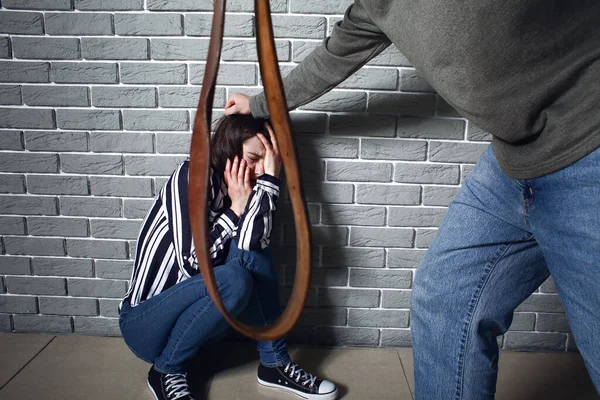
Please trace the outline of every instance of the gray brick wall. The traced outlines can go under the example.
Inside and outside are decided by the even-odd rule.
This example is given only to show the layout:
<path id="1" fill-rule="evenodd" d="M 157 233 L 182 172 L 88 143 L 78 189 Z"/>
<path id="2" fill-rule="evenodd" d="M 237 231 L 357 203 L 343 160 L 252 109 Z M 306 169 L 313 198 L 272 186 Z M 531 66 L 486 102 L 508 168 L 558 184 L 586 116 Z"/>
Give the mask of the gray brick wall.
<path id="1" fill-rule="evenodd" d="M 206 0 L 2 0 L 0 8 L 0 331 L 119 335 L 117 307 L 131 273 L 138 229 L 146 212 L 171 171 L 188 156 L 192 123 L 202 83 L 213 2 Z M 291 339 L 311 343 L 375 346 L 411 346 L 409 304 L 414 275 L 449 205 L 466 176 L 490 140 L 489 134 L 465 121 L 433 91 L 398 50 L 390 46 L 332 92 L 292 113 L 313 231 L 313 279 L 308 306 Z M 278 55 L 284 73 L 303 61 L 340 19 L 351 0 L 331 1 L 271 0 Z M 256 27 L 252 0 L 231 0 L 228 5 L 223 53 L 214 99 L 215 117 L 222 114 L 227 97 L 234 92 L 259 93 L 261 82 L 254 38 Z M 576 348 L 559 298 L 551 278 L 518 308 L 510 331 L 501 342 L 505 348 L 572 351 Z M 293 212 L 284 194 L 272 243 L 279 266 L 282 297 L 289 298 L 295 270 Z"/>

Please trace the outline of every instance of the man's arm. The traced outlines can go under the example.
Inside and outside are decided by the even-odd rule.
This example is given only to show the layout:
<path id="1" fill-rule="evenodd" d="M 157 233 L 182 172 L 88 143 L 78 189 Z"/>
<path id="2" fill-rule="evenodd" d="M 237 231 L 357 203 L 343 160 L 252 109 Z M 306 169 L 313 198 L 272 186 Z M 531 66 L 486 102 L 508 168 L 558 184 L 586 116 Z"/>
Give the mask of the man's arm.
<path id="1" fill-rule="evenodd" d="M 354 4 L 347 9 L 343 20 L 337 23 L 333 29 L 331 36 L 325 39 L 322 44 L 307 56 L 305 60 L 290 72 L 283 80 L 285 93 L 289 109 L 294 109 L 312 101 L 332 89 L 347 78 L 390 45 L 390 41 L 384 33 L 372 22 L 362 4 L 362 0 L 355 0 Z M 269 115 L 264 92 L 249 99 L 249 111 L 247 104 L 236 104 L 231 98 L 226 108 L 226 114 L 250 112 L 255 118 L 263 118 Z M 244 103 L 245 99 L 239 96 L 240 103 Z"/>

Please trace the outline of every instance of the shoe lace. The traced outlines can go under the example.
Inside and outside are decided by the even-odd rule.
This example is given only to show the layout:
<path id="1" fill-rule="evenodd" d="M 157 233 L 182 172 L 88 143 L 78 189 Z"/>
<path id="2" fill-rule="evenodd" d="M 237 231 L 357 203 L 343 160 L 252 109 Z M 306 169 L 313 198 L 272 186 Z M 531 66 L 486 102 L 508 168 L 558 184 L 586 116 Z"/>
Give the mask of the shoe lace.
<path id="1" fill-rule="evenodd" d="M 289 373 L 289 377 L 293 379 L 298 383 L 302 380 L 302 385 L 304 386 L 308 385 L 308 387 L 313 388 L 317 377 L 309 373 L 301 368 L 296 364 L 289 362 L 284 369 L 284 373 Z"/>
<path id="2" fill-rule="evenodd" d="M 165 388 L 168 398 L 174 400 L 179 399 L 185 396 L 191 396 L 188 385 L 187 381 L 186 374 L 165 374 Z"/>

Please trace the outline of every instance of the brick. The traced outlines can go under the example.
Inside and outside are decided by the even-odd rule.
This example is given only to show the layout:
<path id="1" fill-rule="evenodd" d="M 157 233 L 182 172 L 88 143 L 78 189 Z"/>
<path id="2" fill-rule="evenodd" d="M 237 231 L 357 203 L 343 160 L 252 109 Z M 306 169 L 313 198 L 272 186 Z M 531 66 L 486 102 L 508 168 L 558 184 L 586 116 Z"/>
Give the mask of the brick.
<path id="1" fill-rule="evenodd" d="M 128 258 L 131 259 L 135 259 L 137 248 L 137 241 L 135 240 L 129 240 L 127 241 L 128 247 Z"/>
<path id="2" fill-rule="evenodd" d="M 189 118 L 187 111 L 177 110 L 123 110 L 123 119 L 124 129 L 129 130 L 155 130 L 178 131 L 183 131 L 188 130 L 190 125 Z"/>
<path id="3" fill-rule="evenodd" d="M 348 325 L 358 327 L 398 328 L 408 328 L 409 312 L 407 311 L 391 310 L 375 310 L 353 309 L 349 309 L 348 320 Z"/>
<path id="4" fill-rule="evenodd" d="M 554 282 L 552 277 L 551 276 L 546 279 L 546 280 L 540 287 L 540 291 L 543 293 L 558 293 Z"/>
<path id="5" fill-rule="evenodd" d="M 426 94 L 385 93 L 369 93 L 369 102 L 366 111 L 385 114 L 430 116 L 434 115 L 435 103 L 436 100 L 434 95 Z"/>
<path id="6" fill-rule="evenodd" d="M 110 11 L 122 11 L 144 10 L 144 0 L 104 0 L 100 2 L 93 0 L 75 0 L 75 9 L 86 11 L 99 11 L 103 10 Z"/>
<path id="7" fill-rule="evenodd" d="M 209 0 L 193 1 L 195 0 L 147 0 L 146 8 L 151 11 L 172 11 L 176 10 L 187 11 L 212 11 L 214 6 Z M 232 11 L 230 8 L 230 4 L 227 4 L 227 11 Z"/>
<path id="8" fill-rule="evenodd" d="M 221 85 L 241 85 L 245 86 L 257 84 L 258 80 L 256 65 L 252 64 L 220 64 L 216 84 Z M 191 64 L 190 69 L 190 83 L 198 85 L 202 85 L 203 81 L 205 66 L 204 64 Z"/>
<path id="9" fill-rule="evenodd" d="M 342 22 L 343 20 L 343 16 L 329 16 L 328 19 L 328 36 L 330 36 L 335 25 Z"/>
<path id="10" fill-rule="evenodd" d="M 334 137 L 317 137 L 313 135 L 300 135 L 296 134 L 295 137 L 296 148 L 298 149 L 298 155 L 301 159 L 324 158 L 358 158 L 359 139 L 350 139 Z"/>
<path id="11" fill-rule="evenodd" d="M 412 290 L 382 290 L 382 308 L 391 308 L 410 309 L 410 301 Z"/>
<path id="12" fill-rule="evenodd" d="M 301 18 L 291 15 L 274 15 L 272 18 L 272 25 L 275 38 L 315 39 L 325 39 L 327 22 L 326 18 L 313 16 L 304 16 Z"/>
<path id="13" fill-rule="evenodd" d="M 38 194 L 63 194 L 84 195 L 88 194 L 88 186 L 87 177 L 79 176 L 65 176 L 61 175 L 57 176 L 39 175 L 27 175 L 27 188 L 29 193 Z"/>
<path id="14" fill-rule="evenodd" d="M 361 267 L 380 268 L 384 266 L 384 249 L 363 248 L 341 247 L 324 247 L 322 251 L 322 265 L 328 267 Z"/>
<path id="15" fill-rule="evenodd" d="M 21 87 L 14 85 L 2 85 L 0 88 L 0 105 L 18 105 L 22 104 L 21 95 Z"/>
<path id="16" fill-rule="evenodd" d="M 342 88 L 361 89 L 372 90 L 393 90 L 397 88 L 398 75 L 398 71 L 395 69 L 367 68 L 361 68 L 344 81 L 337 87 Z"/>
<path id="17" fill-rule="evenodd" d="M 534 350 L 538 351 L 543 350 L 564 351 L 566 347 L 566 334 L 560 333 L 548 333 L 526 332 L 506 332 L 505 337 L 504 348 L 509 350 L 513 349 L 518 350 Z"/>
<path id="18" fill-rule="evenodd" d="M 459 113 L 449 104 L 442 98 L 439 96 L 437 96 L 436 113 L 437 117 L 438 116 L 457 117 L 461 117 L 460 113 Z"/>
<path id="19" fill-rule="evenodd" d="M 533 312 L 561 313 L 564 313 L 564 309 L 560 300 L 559 296 L 556 294 L 538 294 L 534 293 L 519 306 L 515 311 L 522 312 L 528 311 Z"/>
<path id="20" fill-rule="evenodd" d="M 121 302 L 121 299 L 100 299 L 99 302 L 100 315 L 105 317 L 109 317 L 118 318 L 119 316 L 118 307 Z"/>
<path id="21" fill-rule="evenodd" d="M 21 135 L 21 131 L 2 130 L 4 131 L 0 131 L 0 150 L 23 150 L 23 145 Z"/>
<path id="22" fill-rule="evenodd" d="M 133 261 L 121 260 L 97 260 L 95 263 L 96 277 L 106 279 L 121 279 L 128 280 L 131 276 L 133 268 Z"/>
<path id="23" fill-rule="evenodd" d="M 196 108 L 200 97 L 201 87 L 182 87 L 175 86 L 171 87 L 159 87 L 159 106 L 167 108 Z M 213 108 L 224 108 L 226 100 L 225 93 L 225 88 L 216 88 L 215 90 L 213 102 Z"/>
<path id="24" fill-rule="evenodd" d="M 21 217 L 4 216 L 0 216 L 0 234 L 5 235 L 25 235 L 25 219 Z M 1 186 L 1 180 L 0 183 Z"/>
<path id="25" fill-rule="evenodd" d="M 464 181 L 464 180 L 472 170 L 474 167 L 474 165 L 461 165 L 461 179 L 460 183 L 462 184 Z"/>
<path id="26" fill-rule="evenodd" d="M 423 186 L 423 204 L 429 206 L 443 206 L 447 207 L 458 193 L 459 187 L 453 186 Z"/>
<path id="27" fill-rule="evenodd" d="M 383 329 L 381 332 L 381 346 L 398 347 L 411 347 L 412 345 L 410 329 Z"/>
<path id="28" fill-rule="evenodd" d="M 26 149 L 32 151 L 88 151 L 87 138 L 87 132 L 68 132 L 46 131 L 24 131 L 25 147 Z"/>
<path id="29" fill-rule="evenodd" d="M 141 224 L 141 221 L 137 220 L 126 220 L 104 219 L 91 219 L 91 236 L 97 238 L 126 239 L 137 239 Z"/>
<path id="30" fill-rule="evenodd" d="M 572 334 L 567 334 L 567 341 L 566 350 L 569 352 L 579 352 L 579 351 L 575 342 L 574 338 Z"/>
<path id="31" fill-rule="evenodd" d="M 62 215 L 75 216 L 100 217 L 122 217 L 122 212 L 121 199 L 111 198 L 96 198 L 87 196 L 89 197 L 60 197 L 60 212 Z"/>
<path id="32" fill-rule="evenodd" d="M 311 287 L 318 287 L 346 286 L 348 279 L 348 270 L 340 268 L 330 269 L 321 268 L 312 271 L 311 278 Z M 295 277 L 294 273 L 296 269 L 295 266 L 287 269 L 286 276 L 286 280 L 285 284 L 290 286 L 294 283 Z"/>
<path id="33" fill-rule="evenodd" d="M 74 319 L 74 329 L 75 333 L 97 336 L 108 336 L 117 337 L 121 336 L 119 325 L 119 318 L 108 318 L 100 317 L 96 318 L 90 317 L 81 317 L 77 316 L 72 319 Z"/>
<path id="34" fill-rule="evenodd" d="M 23 86 L 23 103 L 32 106 L 89 106 L 88 88 L 80 86 Z"/>
<path id="35" fill-rule="evenodd" d="M 72 333 L 71 324 L 71 318 L 67 316 L 55 316 L 33 315 L 13 315 L 14 329 L 17 332 L 32 332 L 55 333 Z"/>
<path id="36" fill-rule="evenodd" d="M 291 1 L 290 8 L 291 13 L 307 13 L 330 14 L 344 14 L 349 4 L 349 1 L 332 1 L 326 2 L 313 0 L 299 1 Z"/>
<path id="37" fill-rule="evenodd" d="M 325 133 L 327 124 L 327 116 L 325 113 L 305 112 L 293 112 L 289 114 L 291 120 L 292 126 L 292 130 L 296 133 L 300 133 L 321 134 Z"/>
<path id="38" fill-rule="evenodd" d="M 31 275 L 30 258 L 28 257 L 20 257 L 0 256 L 0 274 L 13 275 Z"/>
<path id="39" fill-rule="evenodd" d="M 118 240 L 100 240 L 78 239 L 67 239 L 66 242 L 67 254 L 72 257 L 96 258 L 117 259 L 125 259 L 127 256 L 126 242 Z"/>
<path id="40" fill-rule="evenodd" d="M 312 327 L 317 326 L 342 326 L 346 325 L 347 318 L 346 315 L 347 314 L 346 309 L 334 308 L 322 308 L 318 309 L 306 308 L 303 312 L 298 322 L 298 326 Z"/>
<path id="41" fill-rule="evenodd" d="M 57 109 L 57 124 L 60 129 L 79 129 L 102 130 L 117 130 L 121 129 L 120 114 L 118 110 L 85 110 L 63 109 Z"/>
<path id="42" fill-rule="evenodd" d="M 313 243 L 318 243 L 322 245 L 328 245 L 332 246 L 341 245 L 346 245 L 348 241 L 348 228 L 342 227 L 313 226 L 311 230 Z M 284 233 L 285 241 L 288 244 L 295 243 L 295 235 L 294 226 L 291 224 L 286 224 Z"/>
<path id="43" fill-rule="evenodd" d="M 415 246 L 418 248 L 428 248 L 431 244 L 437 233 L 438 229 L 430 229 L 424 228 L 426 229 L 416 229 L 416 235 Z"/>
<path id="44" fill-rule="evenodd" d="M 377 346 L 379 339 L 379 329 L 344 327 L 319 327 L 317 330 L 319 344 L 350 346 L 368 346 L 373 347 Z"/>
<path id="45" fill-rule="evenodd" d="M 353 206 L 335 205 L 328 205 L 322 207 L 322 223 L 328 225 L 361 225 L 380 226 L 385 224 L 385 219 L 386 211 L 384 207 Z"/>
<path id="46" fill-rule="evenodd" d="M 209 39 L 194 39 L 188 38 L 178 39 L 152 39 L 151 44 L 151 58 L 157 60 L 206 60 L 208 52 Z"/>
<path id="47" fill-rule="evenodd" d="M 7 37 L 0 37 L 0 58 L 12 58 L 12 54 L 10 46 L 10 39 Z"/>
<path id="48" fill-rule="evenodd" d="M 401 69 L 399 90 L 406 92 L 436 92 L 429 84 L 416 70 L 412 69 L 406 69 Z"/>
<path id="49" fill-rule="evenodd" d="M 308 55 L 312 53 L 312 51 L 321 45 L 321 41 L 300 41 L 296 40 L 292 42 L 292 61 L 296 63 L 301 63 Z M 359 72 L 357 71 L 355 74 Z"/>
<path id="50" fill-rule="evenodd" d="M 123 160 L 121 155 L 86 154 L 85 155 L 64 153 L 66 154 L 61 154 L 61 168 L 63 172 L 70 173 L 99 174 L 114 174 L 121 175 L 123 172 Z M 69 193 L 72 194 L 88 194 L 86 189 L 85 193 Z"/>
<path id="51" fill-rule="evenodd" d="M 559 313 L 538 313 L 535 328 L 536 331 L 545 332 L 550 332 L 571 333 L 571 329 L 565 314 Z"/>
<path id="52" fill-rule="evenodd" d="M 95 152 L 151 153 L 153 152 L 153 134 L 146 132 L 90 132 L 90 151 Z"/>
<path id="53" fill-rule="evenodd" d="M 233 12 L 254 12 L 254 2 L 251 0 L 232 0 L 228 5 L 228 11 Z M 288 12 L 288 0 L 270 0 L 270 6 L 271 12 Z M 212 11 L 212 7 L 211 5 L 209 11 Z"/>
<path id="54" fill-rule="evenodd" d="M 412 247 L 414 233 L 412 229 L 390 228 L 351 227 L 350 244 L 352 246 L 369 247 Z"/>
<path id="55" fill-rule="evenodd" d="M 467 130 L 467 140 L 474 141 L 483 141 L 490 142 L 492 139 L 492 135 L 486 131 L 474 125 L 473 123 L 469 122 Z"/>
<path id="56" fill-rule="evenodd" d="M 536 317 L 534 313 L 514 313 L 513 321 L 510 326 L 509 330 L 514 331 L 533 331 L 535 323 L 535 317 Z"/>
<path id="57" fill-rule="evenodd" d="M 71 10 L 71 0 L 2 0 L 2 6 L 6 8 L 24 9 L 37 10 Z"/>
<path id="58" fill-rule="evenodd" d="M 40 35 L 44 34 L 43 27 L 43 14 L 39 13 L 25 12 L 0 11 L 0 33 L 15 34 L 25 34 Z M 2 6 L 6 7 L 6 1 L 4 1 Z"/>
<path id="59" fill-rule="evenodd" d="M 61 83 L 91 83 L 95 84 L 110 83 L 117 83 L 117 63 L 104 63 L 82 62 L 74 63 L 52 62 L 51 78 L 52 82 Z"/>
<path id="60" fill-rule="evenodd" d="M 79 39 L 75 38 L 36 37 L 12 37 L 13 51 L 15 58 L 26 59 L 54 59 L 52 60 L 78 59 L 81 57 L 79 43 Z"/>
<path id="61" fill-rule="evenodd" d="M 340 112 L 360 112 L 365 111 L 367 99 L 367 96 L 365 92 L 351 91 L 346 91 L 334 90 L 303 106 L 299 109 L 306 110 Z"/>
<path id="62" fill-rule="evenodd" d="M 25 180 L 23 175 L 12 175 L 2 174 L 0 177 L 0 193 L 25 193 Z"/>
<path id="63" fill-rule="evenodd" d="M 78 237 L 83 237 L 88 236 L 88 226 L 86 218 L 47 217 L 28 217 L 27 221 L 28 231 L 30 235 L 39 236 L 55 236 Z"/>
<path id="64" fill-rule="evenodd" d="M 368 62 L 367 65 L 379 66 L 406 67 L 410 67 L 411 65 L 410 61 L 398 50 L 396 46 L 389 46 L 378 55 Z"/>
<path id="65" fill-rule="evenodd" d="M 145 60 L 149 59 L 149 40 L 144 38 L 127 38 L 120 37 L 116 38 L 82 38 L 81 47 L 82 45 L 82 57 L 86 59 L 99 60 Z"/>
<path id="66" fill-rule="evenodd" d="M 120 177 L 103 177 L 91 176 L 90 181 L 91 195 L 107 196 L 130 197 L 152 197 L 152 180 L 148 178 Z"/>
<path id="67" fill-rule="evenodd" d="M 423 161 L 427 159 L 427 142 L 423 141 L 402 141 L 395 139 L 361 139 L 361 158 L 369 159 L 390 160 Z"/>
<path id="68" fill-rule="evenodd" d="M 433 164 L 428 163 L 422 164 L 398 163 L 395 168 L 394 182 L 417 183 L 455 184 L 459 184 L 459 168 L 455 165 Z"/>
<path id="69" fill-rule="evenodd" d="M 3 153 L 3 155 L 0 159 L 0 169 L 4 172 L 42 172 L 47 173 L 58 172 L 58 160 L 56 154 L 41 154 L 20 152 L 18 153 Z"/>
<path id="70" fill-rule="evenodd" d="M 222 59 L 225 61 L 258 61 L 257 45 L 255 40 L 246 40 L 226 39 L 223 41 L 222 54 Z M 277 58 L 280 63 L 290 61 L 290 45 L 289 41 L 283 40 L 275 40 L 275 47 Z"/>
<path id="71" fill-rule="evenodd" d="M 112 16 L 108 13 L 45 13 L 45 32 L 49 35 L 112 35 Z"/>
<path id="72" fill-rule="evenodd" d="M 3 214 L 38 215 L 56 215 L 57 213 L 56 199 L 52 197 L 22 196 L 0 196 L 0 213 Z"/>
<path id="73" fill-rule="evenodd" d="M 0 61 L 0 82 L 36 83 L 49 82 L 50 70 L 50 64 L 42 62 L 24 62 L 4 61 Z"/>
<path id="74" fill-rule="evenodd" d="M 377 307 L 379 303 L 379 290 L 353 289 L 320 288 L 319 291 L 318 302 L 320 306 L 351 307 Z"/>
<path id="75" fill-rule="evenodd" d="M 368 269 L 352 268 L 350 271 L 350 286 L 355 287 L 387 288 L 400 289 L 407 289 L 411 288 L 412 278 L 412 271 L 407 270 Z"/>
<path id="76" fill-rule="evenodd" d="M 324 183 L 313 183 L 304 185 L 304 194 L 308 202 L 333 203 L 352 203 L 354 194 L 354 186 L 350 184 Z"/>
<path id="77" fill-rule="evenodd" d="M 399 117 L 396 131 L 399 137 L 408 138 L 431 139 L 463 139 L 465 134 L 465 121 L 457 119 L 444 119 L 422 118 L 415 118 Z"/>
<path id="78" fill-rule="evenodd" d="M 0 314 L 0 332 L 12 332 L 13 330 L 12 325 L 11 316 L 7 314 Z"/>
<path id="79" fill-rule="evenodd" d="M 61 256 L 65 255 L 64 240 L 57 238 L 40 238 L 16 236 L 11 237 L 6 235 L 4 238 L 4 242 L 6 254 L 19 255 L 33 255 L 56 256 Z"/>
<path id="80" fill-rule="evenodd" d="M 390 207 L 388 215 L 388 226 L 394 226 L 417 227 L 415 226 L 426 227 L 439 226 L 447 210 L 446 208 L 413 207 Z"/>
<path id="81" fill-rule="evenodd" d="M 254 18 L 250 15 L 227 14 L 225 19 L 224 36 L 229 37 L 252 37 L 254 34 Z M 210 36 L 210 31 L 212 24 L 212 14 L 188 14 L 184 16 L 185 20 L 185 36 Z"/>
<path id="82" fill-rule="evenodd" d="M 93 316 L 98 315 L 98 301 L 95 299 L 82 298 L 66 297 L 48 297 L 40 296 L 39 299 L 40 314 L 61 315 L 76 315 Z"/>
<path id="83" fill-rule="evenodd" d="M 123 14 L 117 13 L 114 15 L 115 33 L 121 36 L 127 36 L 131 35 L 136 36 L 174 36 L 183 34 L 183 19 L 181 14 L 156 14 L 146 13 L 138 14 L 132 13 Z"/>
<path id="84" fill-rule="evenodd" d="M 395 118 L 388 116 L 383 116 L 335 115 L 331 115 L 330 120 L 330 135 L 360 136 L 368 136 L 391 137 L 395 137 L 395 126 L 396 122 Z"/>
<path id="85" fill-rule="evenodd" d="M 84 277 L 93 277 L 93 265 L 92 260 L 88 259 L 63 258 L 55 257 L 50 258 L 43 257 L 32 257 L 32 264 L 34 275 L 51 276 Z"/>
<path id="86" fill-rule="evenodd" d="M 4 313 L 27 314 L 38 314 L 38 308 L 36 302 L 36 297 L 32 296 L 1 295 L 0 296 L 0 312 Z"/>
<path id="87" fill-rule="evenodd" d="M 386 265 L 389 268 L 417 268 L 424 256 L 426 251 L 425 250 L 409 249 L 388 249 L 388 255 Z"/>
<path id="88" fill-rule="evenodd" d="M 125 156 L 125 166 L 127 175 L 149 175 L 154 176 L 159 175 L 166 176 L 170 176 L 179 165 L 189 157 L 186 155 L 180 156 Z"/>
<path id="89" fill-rule="evenodd" d="M 70 296 L 89 297 L 116 298 L 120 298 L 124 296 L 126 292 L 126 282 L 122 280 L 89 279 L 78 278 L 68 278 L 67 280 L 68 292 Z"/>
<path id="90" fill-rule="evenodd" d="M 33 129 L 55 128 L 55 126 L 53 110 L 47 109 L 19 108 L 2 108 L 0 111 L 0 128 Z"/>
<path id="91" fill-rule="evenodd" d="M 388 163 L 360 162 L 329 161 L 327 164 L 327 179 L 331 181 L 379 182 L 390 182 L 392 175 L 392 164 Z"/>
<path id="92" fill-rule="evenodd" d="M 488 148 L 488 144 L 439 142 L 432 141 L 430 144 L 430 149 L 429 160 L 437 162 L 475 163 L 477 162 L 483 152 Z"/>
<path id="93" fill-rule="evenodd" d="M 10 293 L 19 294 L 48 295 L 65 295 L 66 293 L 65 279 L 61 278 L 33 277 L 17 276 L 6 276 L 7 291 Z"/>
<path id="94" fill-rule="evenodd" d="M 191 133 L 156 133 L 156 153 L 162 153 L 189 154 L 190 150 L 191 138 Z"/>
<path id="95" fill-rule="evenodd" d="M 145 87 L 94 87 L 92 90 L 93 105 L 97 107 L 125 107 L 156 107 L 157 105 L 155 88 Z"/>
<path id="96" fill-rule="evenodd" d="M 420 186 L 402 185 L 388 185 L 366 184 L 359 184 L 357 187 L 356 202 L 364 204 L 403 205 L 418 205 L 420 202 Z"/>
<path id="97" fill-rule="evenodd" d="M 154 203 L 154 200 L 144 199 L 124 199 L 124 218 L 139 219 L 144 218 Z"/>

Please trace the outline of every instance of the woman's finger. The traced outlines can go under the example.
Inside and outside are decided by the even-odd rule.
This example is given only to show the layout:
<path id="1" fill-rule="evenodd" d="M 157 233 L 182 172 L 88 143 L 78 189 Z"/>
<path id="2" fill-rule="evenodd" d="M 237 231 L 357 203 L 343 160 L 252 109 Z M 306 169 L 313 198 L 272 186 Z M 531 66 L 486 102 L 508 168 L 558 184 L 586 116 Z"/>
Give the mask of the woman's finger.
<path id="1" fill-rule="evenodd" d="M 279 155 L 279 150 L 277 140 L 274 131 L 269 123 L 267 123 L 265 124 L 269 133 L 272 146 L 273 150 L 276 155 Z"/>
<path id="2" fill-rule="evenodd" d="M 250 189 L 251 188 L 250 177 L 250 168 L 246 168 L 244 178 L 244 185 L 246 189 Z"/>
<path id="3" fill-rule="evenodd" d="M 230 175 L 231 163 L 230 159 L 227 159 L 224 171 L 224 177 L 226 185 L 229 186 L 230 179 Z"/>
<path id="4" fill-rule="evenodd" d="M 243 185 L 244 181 L 244 176 L 246 169 L 247 169 L 245 160 L 242 159 L 239 167 L 237 179 L 238 179 L 238 183 L 239 185 Z"/>
<path id="5" fill-rule="evenodd" d="M 268 154 L 270 151 L 272 154 L 273 150 L 273 149 L 271 145 L 266 138 L 262 133 L 258 133 L 257 136 L 265 148 Z"/>
<path id="6" fill-rule="evenodd" d="M 233 180 L 236 180 L 238 175 L 239 164 L 239 160 L 237 156 L 235 156 L 233 161 L 231 169 L 231 173 L 230 175 Z"/>

